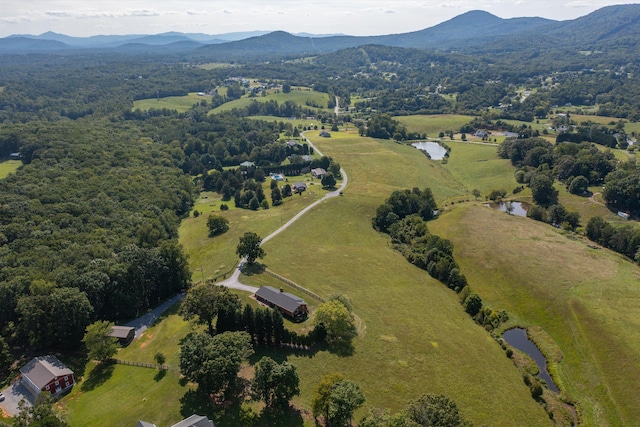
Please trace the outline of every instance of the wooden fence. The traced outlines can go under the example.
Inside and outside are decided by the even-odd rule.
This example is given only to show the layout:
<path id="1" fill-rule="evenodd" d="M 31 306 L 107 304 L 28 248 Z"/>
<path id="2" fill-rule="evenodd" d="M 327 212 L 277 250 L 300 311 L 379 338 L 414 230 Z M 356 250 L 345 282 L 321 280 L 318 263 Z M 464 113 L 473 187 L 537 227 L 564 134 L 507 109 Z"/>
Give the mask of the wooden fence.
<path id="1" fill-rule="evenodd" d="M 161 365 L 139 362 L 129 361 L 118 359 L 112 359 L 113 363 L 120 364 L 132 366 L 142 367 L 154 369 L 165 370 L 169 370 L 169 365 Z"/>
<path id="2" fill-rule="evenodd" d="M 326 299 L 308 290 L 294 282 L 268 269 L 265 269 L 265 272 L 275 278 L 283 282 L 297 290 L 306 294 L 310 296 L 318 301 L 322 303 L 326 302 Z"/>

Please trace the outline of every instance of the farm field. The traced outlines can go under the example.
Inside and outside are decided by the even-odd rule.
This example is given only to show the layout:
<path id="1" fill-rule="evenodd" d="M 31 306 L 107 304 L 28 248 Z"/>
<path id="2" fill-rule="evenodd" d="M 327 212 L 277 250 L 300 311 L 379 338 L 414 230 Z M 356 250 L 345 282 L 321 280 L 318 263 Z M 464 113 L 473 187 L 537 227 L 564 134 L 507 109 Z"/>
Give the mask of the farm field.
<path id="1" fill-rule="evenodd" d="M 421 133 L 426 133 L 429 138 L 436 138 L 440 132 L 451 130 L 456 134 L 462 126 L 472 120 L 474 116 L 459 115 L 453 114 L 443 114 L 441 115 L 423 115 L 397 116 L 393 118 L 406 125 L 409 130 Z"/>
<path id="2" fill-rule="evenodd" d="M 287 101 L 292 101 L 302 106 L 323 111 L 332 111 L 326 108 L 329 100 L 328 94 L 324 93 L 307 90 L 292 90 L 288 93 L 279 92 L 277 93 L 272 93 L 265 96 L 250 97 L 246 96 L 236 100 L 228 102 L 212 110 L 209 114 L 216 114 L 225 111 L 229 111 L 235 108 L 241 108 L 245 107 L 254 101 L 263 102 L 274 100 L 281 104 Z"/>
<path id="3" fill-rule="evenodd" d="M 194 105 L 204 100 L 210 101 L 210 96 L 198 96 L 196 92 L 192 92 L 185 96 L 175 96 L 160 98 L 151 98 L 134 101 L 134 105 L 132 110 L 137 110 L 146 111 L 152 109 L 162 109 L 164 108 L 181 112 L 187 111 Z"/>
<path id="4" fill-rule="evenodd" d="M 23 163 L 19 160 L 9 160 L 1 162 L 0 163 L 0 179 L 2 179 L 6 177 L 11 173 L 15 172 L 22 164 Z"/>
<path id="5" fill-rule="evenodd" d="M 464 187 L 452 180 L 449 172 L 407 145 L 359 137 L 356 133 L 336 132 L 328 139 L 314 137 L 317 133 L 307 132 L 324 153 L 337 159 L 347 171 L 350 180 L 344 196 L 322 204 L 264 246 L 267 253 L 264 265 L 325 297 L 337 292 L 349 295 L 353 299 L 355 313 L 362 321 L 362 334 L 354 341 L 353 356 L 345 357 L 323 351 L 311 357 L 291 355 L 286 358 L 298 367 L 301 378 L 302 395 L 294 401 L 309 407 L 313 388 L 323 375 L 337 370 L 362 385 L 367 399 L 366 407 L 386 407 L 394 411 L 404 408 L 409 400 L 425 392 L 444 393 L 454 398 L 468 418 L 479 424 L 512 425 L 514 419 L 520 425 L 545 425 L 550 422 L 543 409 L 532 400 L 516 369 L 495 341 L 463 312 L 455 294 L 420 270 L 410 265 L 388 245 L 388 237 L 372 230 L 370 220 L 377 207 L 394 189 L 431 186 L 439 200 L 465 195 Z M 260 286 L 261 275 L 241 277 L 244 283 Z M 486 389 L 492 390 L 492 399 L 486 399 Z M 235 248 L 227 246 L 218 248 L 230 252 Z M 471 346 L 478 351 L 469 352 Z M 406 308 L 409 300 L 412 308 Z"/>
<path id="6" fill-rule="evenodd" d="M 553 338 L 563 356 L 560 363 L 551 367 L 557 381 L 578 404 L 578 412 L 584 425 L 612 426 L 619 425 L 633 425 L 640 417 L 640 402 L 634 390 L 639 379 L 637 367 L 640 363 L 640 335 L 639 330 L 640 309 L 631 302 L 640 299 L 640 268 L 605 249 L 595 249 L 587 241 L 571 239 L 548 225 L 523 218 L 509 215 L 480 206 L 466 205 L 456 207 L 429 226 L 433 232 L 454 242 L 456 259 L 473 287 L 493 309 L 504 309 L 516 317 L 523 326 L 540 326 Z"/>

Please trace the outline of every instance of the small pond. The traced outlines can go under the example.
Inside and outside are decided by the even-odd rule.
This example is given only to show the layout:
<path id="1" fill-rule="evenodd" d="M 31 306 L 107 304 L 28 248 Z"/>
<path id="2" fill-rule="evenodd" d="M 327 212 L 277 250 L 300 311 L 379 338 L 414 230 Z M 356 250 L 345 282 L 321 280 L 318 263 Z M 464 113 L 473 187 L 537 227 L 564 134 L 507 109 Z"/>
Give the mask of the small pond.
<path id="1" fill-rule="evenodd" d="M 502 337 L 508 344 L 525 353 L 533 359 L 539 368 L 539 375 L 546 383 L 549 389 L 557 393 L 560 393 L 557 387 L 547 370 L 547 362 L 544 356 L 532 341 L 528 338 L 525 330 L 520 328 L 514 328 L 503 333 Z"/>
<path id="2" fill-rule="evenodd" d="M 490 207 L 494 209 L 498 209 L 503 212 L 507 212 L 509 204 L 512 208 L 511 214 L 518 216 L 527 217 L 527 212 L 530 206 L 528 203 L 520 202 L 501 202 L 499 203 L 489 203 L 484 206 Z"/>
<path id="3" fill-rule="evenodd" d="M 420 150 L 425 151 L 429 154 L 429 157 L 433 160 L 443 160 L 447 152 L 445 148 L 439 144 L 435 142 L 417 142 L 410 145 Z"/>

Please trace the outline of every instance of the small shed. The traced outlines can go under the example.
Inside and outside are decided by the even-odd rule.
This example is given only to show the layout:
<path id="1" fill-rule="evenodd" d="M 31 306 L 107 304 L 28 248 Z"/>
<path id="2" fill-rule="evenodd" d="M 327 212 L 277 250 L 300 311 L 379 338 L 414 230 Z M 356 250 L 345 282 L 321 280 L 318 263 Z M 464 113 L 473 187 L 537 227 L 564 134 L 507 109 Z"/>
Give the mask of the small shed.
<path id="1" fill-rule="evenodd" d="M 315 169 L 311 169 L 311 175 L 316 178 L 320 178 L 321 179 L 327 173 L 325 169 L 323 168 L 313 168 Z"/>
<path id="2" fill-rule="evenodd" d="M 125 346 L 129 344 L 135 337 L 135 328 L 127 326 L 114 326 L 111 330 L 109 336 L 112 337 L 117 338 L 121 345 Z"/>
<path id="3" fill-rule="evenodd" d="M 256 291 L 255 296 L 257 300 L 273 308 L 277 308 L 283 315 L 295 320 L 301 320 L 306 318 L 308 314 L 308 308 L 306 302 L 296 295 L 283 291 L 282 289 L 278 290 L 269 286 L 262 286 Z"/>
<path id="4" fill-rule="evenodd" d="M 292 187 L 293 191 L 297 193 L 301 193 L 307 190 L 307 185 L 301 182 L 296 182 Z"/>
<path id="5" fill-rule="evenodd" d="M 54 397 L 58 396 L 72 388 L 75 383 L 72 369 L 71 370 L 53 355 L 47 355 L 34 358 L 20 369 L 22 376 L 22 383 L 35 397 L 42 392 L 48 391 Z"/>

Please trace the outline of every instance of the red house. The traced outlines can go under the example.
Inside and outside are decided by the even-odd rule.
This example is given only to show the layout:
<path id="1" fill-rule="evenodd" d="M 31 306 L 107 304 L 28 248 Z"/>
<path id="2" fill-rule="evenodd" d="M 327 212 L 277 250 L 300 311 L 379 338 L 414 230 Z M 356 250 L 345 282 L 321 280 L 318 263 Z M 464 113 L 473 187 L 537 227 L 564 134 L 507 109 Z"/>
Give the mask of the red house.
<path id="1" fill-rule="evenodd" d="M 28 363 L 20 369 L 22 376 L 22 382 L 28 390 L 36 396 L 40 393 L 46 391 L 50 392 L 52 396 L 56 397 L 71 389 L 75 383 L 73 372 L 61 362 L 54 355 L 47 355 L 34 358 Z"/>

